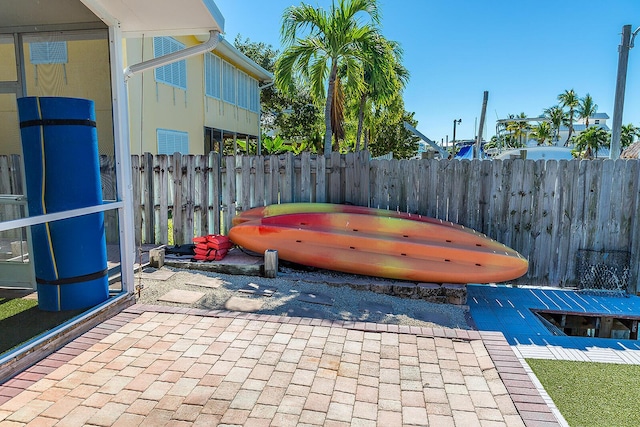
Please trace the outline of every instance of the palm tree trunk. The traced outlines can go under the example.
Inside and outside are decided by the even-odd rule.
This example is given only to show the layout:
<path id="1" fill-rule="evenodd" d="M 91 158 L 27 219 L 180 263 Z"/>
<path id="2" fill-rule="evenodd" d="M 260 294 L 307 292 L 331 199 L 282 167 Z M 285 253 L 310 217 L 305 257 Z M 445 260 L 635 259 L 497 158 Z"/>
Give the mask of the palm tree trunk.
<path id="1" fill-rule="evenodd" d="M 325 108 L 325 129 L 326 129 L 324 141 L 324 153 L 325 157 L 329 157 L 331 155 L 332 147 L 332 138 L 331 115 L 331 106 L 333 101 L 333 97 L 335 84 L 337 73 L 337 61 L 334 59 L 332 59 L 331 70 L 329 78 L 329 82 L 328 86 L 326 103 Z"/>
<path id="2" fill-rule="evenodd" d="M 569 118 L 569 131 L 567 139 L 564 145 L 567 146 L 568 146 L 570 138 L 571 138 L 573 131 L 573 110 L 571 109 L 569 113 L 570 117 Z"/>
<path id="3" fill-rule="evenodd" d="M 361 150 L 360 149 L 360 143 L 362 132 L 364 116 L 364 110 L 366 102 L 366 95 L 364 92 L 361 97 L 359 109 L 358 122 L 356 142 L 356 146 L 355 148 L 356 152 Z"/>

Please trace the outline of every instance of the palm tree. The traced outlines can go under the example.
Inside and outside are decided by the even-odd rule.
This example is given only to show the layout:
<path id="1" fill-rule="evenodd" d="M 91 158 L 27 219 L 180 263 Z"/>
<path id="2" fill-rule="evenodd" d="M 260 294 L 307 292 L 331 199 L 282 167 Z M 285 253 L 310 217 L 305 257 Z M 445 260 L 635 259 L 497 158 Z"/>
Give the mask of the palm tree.
<path id="1" fill-rule="evenodd" d="M 572 135 L 573 131 L 573 123 L 575 119 L 575 110 L 579 104 L 579 99 L 577 95 L 573 89 L 567 90 L 563 93 L 558 95 L 558 100 L 563 108 L 568 108 L 568 123 L 569 131 L 567 139 L 565 142 L 565 146 L 567 145 Z"/>
<path id="2" fill-rule="evenodd" d="M 594 154 L 597 156 L 598 149 L 605 146 L 609 143 L 610 133 L 600 127 L 591 127 L 581 133 L 575 138 L 576 146 L 575 145 L 576 150 L 580 152 L 584 151 L 583 158 L 593 158 Z"/>
<path id="3" fill-rule="evenodd" d="M 523 147 L 527 141 L 522 139 L 529 133 L 527 132 L 531 129 L 528 122 L 522 119 L 527 119 L 526 113 L 522 112 L 518 116 L 510 115 L 509 116 L 510 119 L 519 119 L 521 120 L 515 120 L 507 123 L 507 129 L 518 141 L 518 147 Z"/>
<path id="4" fill-rule="evenodd" d="M 303 3 L 299 6 L 292 6 L 284 10 L 281 32 L 283 45 L 287 46 L 276 63 L 275 77 L 277 85 L 285 92 L 292 92 L 294 78 L 299 76 L 308 81 L 315 96 L 321 100 L 326 94 L 325 107 L 325 123 L 324 154 L 329 155 L 331 151 L 332 129 L 332 109 L 338 106 L 333 99 L 335 92 L 339 66 L 343 66 L 348 82 L 362 85 L 364 51 L 379 41 L 378 23 L 379 19 L 376 0 L 337 0 L 333 0 L 329 13 L 322 8 L 315 8 Z M 361 13 L 367 14 L 372 22 L 363 24 L 358 17 Z M 306 38 L 301 37 L 301 32 L 306 32 Z"/>
<path id="5" fill-rule="evenodd" d="M 621 148 L 625 148 L 632 144 L 635 138 L 640 136 L 640 128 L 637 127 L 630 123 L 621 127 L 621 137 L 620 135 Z"/>
<path id="6" fill-rule="evenodd" d="M 538 145 L 544 145 L 545 141 L 552 138 L 553 132 L 551 126 L 548 122 L 542 121 L 538 125 L 534 126 L 532 130 L 531 135 L 538 143 Z"/>
<path id="7" fill-rule="evenodd" d="M 566 122 L 567 116 L 563 109 L 557 105 L 556 106 L 550 107 L 544 110 L 544 116 L 550 120 L 553 132 L 553 139 L 556 143 L 559 139 L 559 134 L 561 126 Z"/>
<path id="8" fill-rule="evenodd" d="M 577 110 L 578 118 L 585 120 L 585 127 L 588 128 L 589 126 L 589 118 L 596 114 L 598 107 L 598 105 L 594 103 L 592 98 L 588 92 L 580 101 Z"/>
<path id="9" fill-rule="evenodd" d="M 409 77 L 409 71 L 401 64 L 402 58 L 402 50 L 397 42 L 387 40 L 380 36 L 379 42 L 371 46 L 365 52 L 366 57 L 363 66 L 363 76 L 364 90 L 360 93 L 358 111 L 358 126 L 356 136 L 356 151 L 360 150 L 360 143 L 364 121 L 364 116 L 368 98 L 375 105 L 386 105 L 390 103 L 395 95 L 405 87 Z"/>

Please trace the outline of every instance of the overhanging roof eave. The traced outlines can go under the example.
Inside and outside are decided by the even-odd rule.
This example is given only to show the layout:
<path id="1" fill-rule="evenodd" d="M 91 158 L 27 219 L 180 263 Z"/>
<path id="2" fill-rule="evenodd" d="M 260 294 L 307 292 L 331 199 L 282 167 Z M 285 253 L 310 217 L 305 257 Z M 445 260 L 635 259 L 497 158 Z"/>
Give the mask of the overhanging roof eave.
<path id="1" fill-rule="evenodd" d="M 229 59 L 239 64 L 245 69 L 256 76 L 261 83 L 270 83 L 274 80 L 274 75 L 249 58 L 234 46 L 221 35 L 220 38 L 220 42 L 216 48 L 216 50 Z"/>
<path id="2" fill-rule="evenodd" d="M 133 37 L 161 35 L 173 36 L 203 34 L 207 34 L 211 31 L 217 31 L 221 33 L 224 31 L 224 18 L 213 0 L 182 0 L 178 2 L 171 0 L 81 0 L 94 14 L 109 26 L 119 27 L 124 37 Z"/>

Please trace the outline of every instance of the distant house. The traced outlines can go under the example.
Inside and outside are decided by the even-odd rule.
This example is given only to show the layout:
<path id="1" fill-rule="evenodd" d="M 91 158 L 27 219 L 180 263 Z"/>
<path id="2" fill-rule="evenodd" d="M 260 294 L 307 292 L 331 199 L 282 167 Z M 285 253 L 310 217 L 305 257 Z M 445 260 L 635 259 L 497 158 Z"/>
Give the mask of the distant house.
<path id="1" fill-rule="evenodd" d="M 433 150 L 426 142 L 422 141 L 418 141 L 418 149 L 416 155 L 413 156 L 412 159 L 418 159 L 422 158 L 427 155 L 428 152 Z"/>
<path id="2" fill-rule="evenodd" d="M 589 127 L 597 126 L 602 128 L 607 131 L 611 130 L 607 125 L 606 121 L 610 118 L 607 113 L 597 113 L 590 117 L 589 118 Z M 576 136 L 583 132 L 586 128 L 586 119 L 579 119 L 574 122 L 573 126 L 574 132 L 573 130 L 572 136 Z M 561 126 L 559 134 L 559 140 L 563 145 L 566 140 L 568 136 L 569 130 L 568 126 Z"/>
<path id="3" fill-rule="evenodd" d="M 509 123 L 515 121 L 526 122 L 532 127 L 537 125 L 543 121 L 550 122 L 546 117 L 542 116 L 537 117 L 509 119 L 499 119 L 496 123 L 496 134 L 500 139 L 511 133 L 505 128 Z M 611 130 L 607 124 L 607 120 L 610 118 L 607 113 L 597 113 L 589 117 L 589 127 L 600 127 L 607 131 Z M 546 144 L 557 145 L 564 145 L 569 135 L 569 129 L 567 125 L 562 125 L 559 130 L 557 142 L 556 140 L 547 141 Z M 572 138 L 586 130 L 586 119 L 576 119 L 573 124 L 573 129 Z M 535 146 L 539 143 L 528 134 L 523 140 L 526 141 L 526 146 Z"/>
<path id="4" fill-rule="evenodd" d="M 242 140 L 249 143 L 257 143 L 260 126 L 260 88 L 273 81 L 273 75 L 246 56 L 220 35 L 218 46 L 210 52 L 179 61 L 135 76 L 128 83 L 129 101 L 131 153 L 171 154 L 178 152 L 185 154 L 206 154 L 211 151 L 218 151 L 220 142 L 226 140 Z M 203 41 L 193 36 L 176 37 L 151 37 L 126 40 L 126 59 L 128 63 L 137 63 L 187 48 Z"/>

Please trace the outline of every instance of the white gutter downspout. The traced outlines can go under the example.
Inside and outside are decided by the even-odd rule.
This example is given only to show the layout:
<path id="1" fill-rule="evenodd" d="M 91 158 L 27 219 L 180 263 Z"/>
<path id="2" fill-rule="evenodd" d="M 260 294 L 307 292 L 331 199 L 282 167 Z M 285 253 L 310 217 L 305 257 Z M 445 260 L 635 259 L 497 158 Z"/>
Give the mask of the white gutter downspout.
<path id="1" fill-rule="evenodd" d="M 183 59 L 210 51 L 215 49 L 219 42 L 220 31 L 215 30 L 211 30 L 209 39 L 204 43 L 186 48 L 182 50 L 155 58 L 132 65 L 124 69 L 124 78 L 125 82 L 135 74 L 144 71 L 157 68 Z"/>
<path id="2" fill-rule="evenodd" d="M 262 144 L 261 137 L 261 106 L 259 103 L 258 131 L 257 148 L 257 155 L 261 155 Z M 274 83 L 276 82 L 272 81 L 270 82 L 258 87 L 259 92 L 264 89 L 274 85 Z"/>

